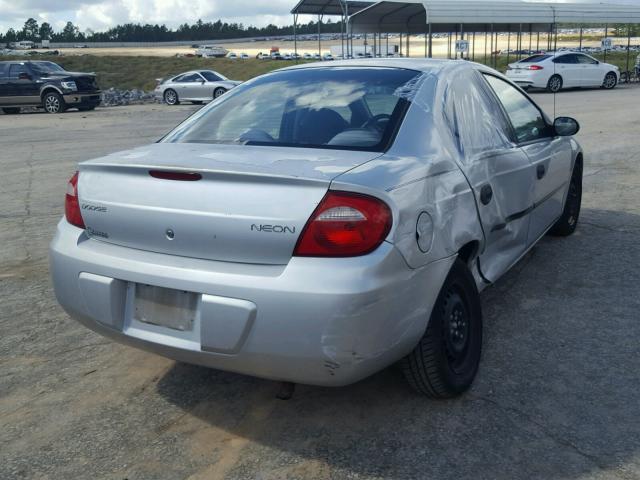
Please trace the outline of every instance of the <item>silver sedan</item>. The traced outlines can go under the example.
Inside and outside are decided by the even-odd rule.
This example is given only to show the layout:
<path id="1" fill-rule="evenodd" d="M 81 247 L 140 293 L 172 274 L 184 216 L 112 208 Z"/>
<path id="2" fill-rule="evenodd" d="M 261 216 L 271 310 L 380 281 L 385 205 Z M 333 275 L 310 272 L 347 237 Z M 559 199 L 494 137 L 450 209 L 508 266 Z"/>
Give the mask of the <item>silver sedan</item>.
<path id="1" fill-rule="evenodd" d="M 182 102 L 191 102 L 197 104 L 210 101 L 220 96 L 241 83 L 242 82 L 230 80 L 219 73 L 211 70 L 197 70 L 183 73 L 179 75 L 164 80 L 159 83 L 154 92 L 155 96 L 169 105 L 176 105 Z"/>
<path id="2" fill-rule="evenodd" d="M 580 212 L 583 152 L 572 136 L 580 128 L 575 120 L 563 116 L 551 121 L 526 93 L 496 71 L 470 62 L 405 59 L 377 59 L 302 65 L 263 75 L 241 85 L 193 115 L 158 143 L 81 163 L 67 188 L 65 212 L 49 251 L 56 298 L 70 315 L 91 329 L 117 341 L 186 362 L 287 382 L 336 386 L 355 382 L 399 361 L 409 383 L 420 392 L 435 397 L 453 397 L 470 388 L 481 358 L 482 320 L 479 292 L 500 278 L 546 233 L 565 237 L 575 230 Z"/>

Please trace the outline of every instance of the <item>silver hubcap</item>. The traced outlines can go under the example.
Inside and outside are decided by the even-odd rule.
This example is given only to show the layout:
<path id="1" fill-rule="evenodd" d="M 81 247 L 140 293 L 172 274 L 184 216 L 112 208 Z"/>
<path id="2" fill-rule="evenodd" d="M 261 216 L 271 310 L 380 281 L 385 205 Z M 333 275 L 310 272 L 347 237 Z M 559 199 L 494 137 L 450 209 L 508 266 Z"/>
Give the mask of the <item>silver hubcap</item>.
<path id="1" fill-rule="evenodd" d="M 60 102 L 57 97 L 53 96 L 48 96 L 45 101 L 45 109 L 50 113 L 56 113 L 59 111 L 60 107 Z"/>
<path id="2" fill-rule="evenodd" d="M 217 98 L 224 94 L 226 92 L 222 89 L 217 89 L 219 90 L 216 90 L 214 97 Z"/>
<path id="3" fill-rule="evenodd" d="M 553 78 L 550 83 L 550 86 L 552 90 L 559 90 L 561 86 L 561 82 L 559 78 Z"/>
<path id="4" fill-rule="evenodd" d="M 167 92 L 166 97 L 166 102 L 169 104 L 174 104 L 176 100 L 176 95 L 174 92 L 170 91 L 171 92 Z"/>
<path id="5" fill-rule="evenodd" d="M 612 75 L 607 75 L 605 79 L 605 87 L 608 88 L 612 88 L 614 85 L 615 87 L 615 77 Z"/>

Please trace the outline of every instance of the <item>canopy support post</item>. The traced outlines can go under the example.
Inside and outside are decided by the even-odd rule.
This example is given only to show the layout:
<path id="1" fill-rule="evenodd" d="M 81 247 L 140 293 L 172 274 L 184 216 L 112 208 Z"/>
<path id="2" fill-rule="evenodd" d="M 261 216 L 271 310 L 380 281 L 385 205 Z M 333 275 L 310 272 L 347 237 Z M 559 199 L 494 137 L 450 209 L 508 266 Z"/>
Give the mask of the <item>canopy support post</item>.
<path id="1" fill-rule="evenodd" d="M 321 57 L 321 29 L 322 15 L 318 15 L 318 53 Z"/>
<path id="2" fill-rule="evenodd" d="M 488 30 L 486 25 L 485 23 L 484 38 L 484 63 L 486 66 L 487 62 L 487 58 L 488 38 Z"/>
<path id="3" fill-rule="evenodd" d="M 579 51 L 582 51 L 583 41 L 583 26 L 580 27 L 579 46 Z"/>
<path id="4" fill-rule="evenodd" d="M 297 55 L 297 25 L 298 15 L 296 12 L 293 16 L 293 22 L 294 42 L 294 55 L 297 63 L 298 60 Z"/>
<path id="5" fill-rule="evenodd" d="M 627 24 L 628 41 L 627 45 L 626 60 L 626 71 L 627 73 L 626 78 L 626 82 L 624 83 L 629 83 L 630 79 L 630 53 L 631 31 L 631 24 Z"/>
<path id="6" fill-rule="evenodd" d="M 508 35 L 507 48 L 507 65 L 508 65 L 510 61 L 510 57 L 511 33 L 511 26 L 509 25 Z"/>
<path id="7" fill-rule="evenodd" d="M 410 40 L 410 36 L 409 32 L 407 32 L 406 39 L 406 57 L 409 58 L 410 56 L 410 43 L 409 45 Z"/>
<path id="8" fill-rule="evenodd" d="M 402 33 L 400 33 L 399 36 L 399 56 L 402 57 L 403 55 L 403 40 Z"/>
<path id="9" fill-rule="evenodd" d="M 608 24 L 605 24 L 605 41 L 608 37 Z M 603 60 L 606 64 L 607 56 L 607 49 L 605 46 L 604 51 L 604 60 Z"/>
<path id="10" fill-rule="evenodd" d="M 476 32 L 474 31 L 472 35 L 472 61 L 475 61 L 475 48 Z"/>
<path id="11" fill-rule="evenodd" d="M 433 43 L 432 26 L 430 22 L 428 25 L 429 32 L 428 45 L 428 56 L 429 58 L 433 58 L 433 54 L 432 49 Z"/>

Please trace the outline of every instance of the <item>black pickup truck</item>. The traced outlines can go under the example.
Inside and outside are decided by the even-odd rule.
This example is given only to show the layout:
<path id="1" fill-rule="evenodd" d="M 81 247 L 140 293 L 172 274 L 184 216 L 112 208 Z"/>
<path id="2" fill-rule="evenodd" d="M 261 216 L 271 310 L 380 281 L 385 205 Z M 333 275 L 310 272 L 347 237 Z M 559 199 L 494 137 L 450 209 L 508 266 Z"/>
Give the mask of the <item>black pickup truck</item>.
<path id="1" fill-rule="evenodd" d="M 93 74 L 68 72 L 55 63 L 47 61 L 2 61 L 0 65 L 0 107 L 5 114 L 19 113 L 21 107 L 43 107 L 47 113 L 62 113 L 68 108 L 77 108 L 81 111 L 93 110 L 100 104 L 101 94 Z"/>

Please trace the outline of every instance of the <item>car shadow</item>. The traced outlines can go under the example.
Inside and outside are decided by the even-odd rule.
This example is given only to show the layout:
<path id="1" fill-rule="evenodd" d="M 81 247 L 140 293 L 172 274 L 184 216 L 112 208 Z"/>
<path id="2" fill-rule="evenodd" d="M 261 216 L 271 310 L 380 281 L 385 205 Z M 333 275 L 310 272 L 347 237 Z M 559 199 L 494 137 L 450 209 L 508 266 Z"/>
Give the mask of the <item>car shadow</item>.
<path id="1" fill-rule="evenodd" d="M 640 425 L 637 396 L 640 368 L 637 341 L 640 336 L 638 284 L 640 217 L 627 212 L 586 209 L 576 234 L 566 238 L 546 237 L 504 277 L 482 294 L 485 323 L 484 355 L 479 374 L 470 392 L 457 399 L 434 402 L 412 392 L 394 366 L 356 384 L 340 388 L 323 388 L 298 385 L 291 400 L 278 400 L 279 383 L 177 363 L 157 382 L 158 393 L 185 412 L 176 422 L 174 429 L 199 445 L 198 454 L 211 461 L 231 463 L 227 474 L 265 479 L 266 472 L 280 472 L 271 478 L 336 477 L 368 476 L 407 479 L 576 478 L 591 474 L 614 475 L 617 468 L 632 476 L 639 473 Z M 301 461 L 321 467 L 313 472 L 299 470 Z"/>

